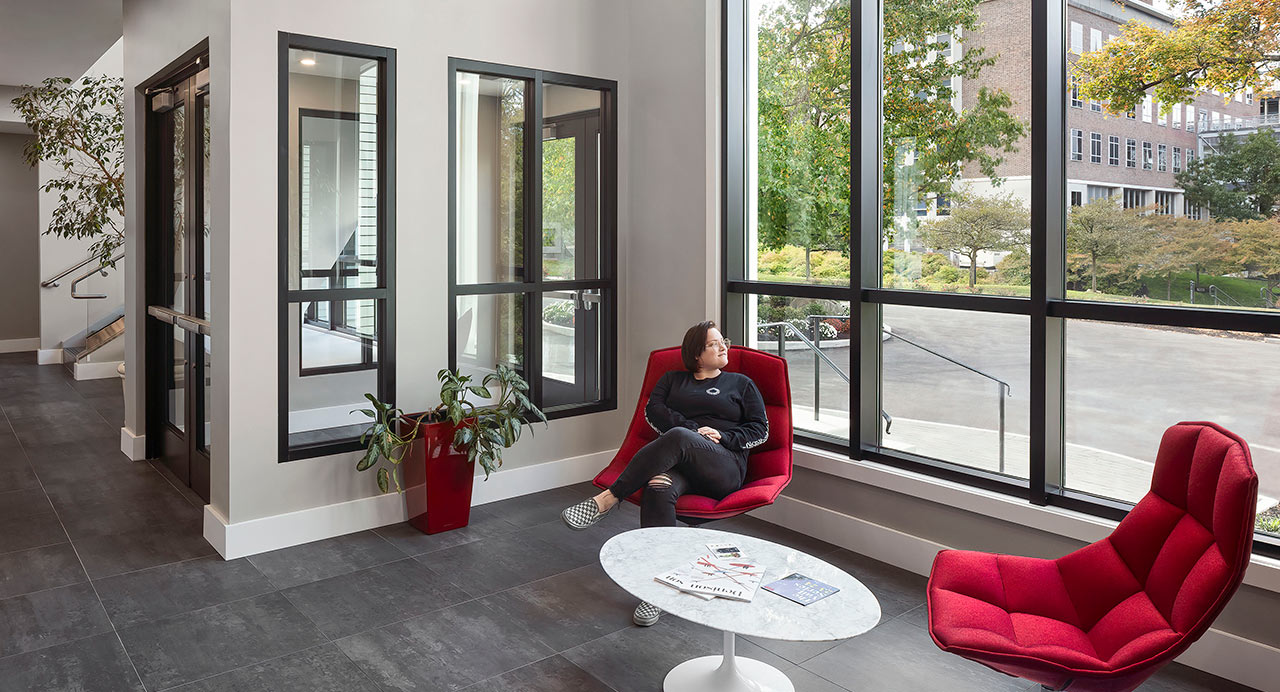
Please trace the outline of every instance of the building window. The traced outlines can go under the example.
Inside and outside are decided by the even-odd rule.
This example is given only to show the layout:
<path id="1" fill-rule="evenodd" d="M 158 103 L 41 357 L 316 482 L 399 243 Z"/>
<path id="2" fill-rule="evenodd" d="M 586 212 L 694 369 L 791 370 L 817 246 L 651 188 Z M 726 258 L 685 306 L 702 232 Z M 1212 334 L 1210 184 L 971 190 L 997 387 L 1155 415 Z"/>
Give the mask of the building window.
<path id="1" fill-rule="evenodd" d="M 1167 154 L 1168 148 L 1166 144 L 1161 143 L 1157 145 L 1157 170 L 1161 172 L 1167 172 L 1168 167 L 1167 164 Z"/>
<path id="2" fill-rule="evenodd" d="M 1126 168 L 1136 168 L 1138 163 L 1137 154 L 1137 140 L 1130 138 L 1126 138 Z"/>
<path id="3" fill-rule="evenodd" d="M 279 201 L 280 219 L 279 460 L 286 461 L 355 450 L 369 419 L 352 410 L 368 407 L 363 394 L 372 392 L 385 402 L 394 400 L 394 268 L 388 248 L 394 247 L 394 154 L 395 120 L 388 104 L 394 101 L 395 50 L 280 33 Z"/>
<path id="4" fill-rule="evenodd" d="M 945 195 L 939 195 L 936 199 L 936 216 L 949 216 L 951 213 L 951 199 Z"/>
<path id="5" fill-rule="evenodd" d="M 1228 354 L 1213 332 L 1239 327 L 1256 334 L 1280 334 L 1280 312 L 1259 307 L 1228 311 L 1178 296 L 1176 276 L 1168 306 L 1161 278 L 1148 279 L 1155 248 L 1129 243 L 1092 269 L 1078 251 L 1081 207 L 1112 192 L 1117 204 L 1146 211 L 1156 201 L 1131 173 L 1123 186 L 1062 176 L 1084 153 L 1082 125 L 1068 119 L 1072 102 L 1063 61 L 1027 57 L 1082 49 L 1079 28 L 1061 32 L 1067 0 L 1035 3 L 971 3 L 972 13 L 931 13 L 925 23 L 898 3 L 809 3 L 798 0 L 724 0 L 723 151 L 720 323 L 733 341 L 781 354 L 796 374 L 792 414 L 798 441 L 836 454 L 930 474 L 1043 504 L 1111 515 L 1149 487 L 1149 461 L 1160 434 L 1172 422 L 1160 400 L 1193 401 L 1210 416 L 1237 420 L 1250 443 L 1280 447 L 1280 432 L 1267 427 L 1267 390 L 1254 397 L 1219 397 L 1206 387 Z M 968 46 L 998 46 L 1017 32 L 1027 33 L 1031 52 L 1002 51 L 997 66 L 977 66 L 963 77 L 972 90 L 985 87 L 1023 95 L 1033 84 L 1060 96 L 962 123 L 975 127 L 998 121 L 990 140 L 1012 131 L 1011 122 L 1027 123 L 996 168 L 984 171 L 977 160 L 945 161 L 934 155 L 939 123 L 950 128 L 970 113 L 917 100 L 914 93 L 949 76 L 933 60 L 929 37 L 949 33 L 957 56 Z M 978 196 L 1009 199 L 1007 230 L 967 248 L 962 229 L 973 196 L 955 194 L 955 185 L 966 185 Z M 1139 155 L 1138 140 L 1125 148 L 1126 171 L 1155 168 L 1155 137 Z M 812 141 L 849 155 L 818 172 L 807 169 Z M 778 113 L 797 103 L 806 103 L 805 130 L 801 138 Z M 1259 532 L 1255 549 L 1280 554 L 1280 543 Z M 951 198 L 951 217 L 939 218 L 940 206 L 939 195 Z M 1174 343 L 1195 337 L 1195 359 Z M 1052 146 L 1031 153 L 1032 132 Z M 833 34 L 809 38 L 803 29 L 817 25 Z M 937 17 L 959 17 L 964 26 L 939 26 Z M 1165 332 L 1170 327 L 1194 327 L 1195 334 Z M 1172 219 L 1154 214 L 1145 221 L 1167 225 Z"/>
<path id="6" fill-rule="evenodd" d="M 1189 170 L 1196 159 L 1196 153 L 1194 149 L 1188 148 L 1186 151 L 1186 166 Z"/>
<path id="7" fill-rule="evenodd" d="M 1181 106 L 1175 105 L 1172 109 L 1171 116 L 1172 114 L 1172 127 L 1175 129 L 1182 129 L 1182 116 L 1183 110 Z"/>
<path id="8" fill-rule="evenodd" d="M 1070 51 L 1079 55 L 1084 52 L 1083 26 L 1077 22 L 1070 22 Z"/>
<path id="9" fill-rule="evenodd" d="M 1160 103 L 1156 100 L 1153 99 L 1153 110 L 1156 117 L 1156 124 L 1161 127 L 1167 127 L 1167 115 L 1161 107 Z"/>
<path id="10" fill-rule="evenodd" d="M 1189 132 L 1196 132 L 1195 115 L 1195 107 L 1191 105 L 1187 105 L 1185 110 L 1186 114 L 1185 120 L 1186 122 L 1186 130 Z"/>
<path id="11" fill-rule="evenodd" d="M 1120 137 L 1112 135 L 1108 140 L 1108 164 L 1111 166 L 1120 166 L 1121 150 Z"/>
<path id="12" fill-rule="evenodd" d="M 1148 142 L 1142 142 L 1142 166 L 1143 170 L 1149 171 L 1153 170 L 1153 150 L 1152 143 Z"/>
<path id="13" fill-rule="evenodd" d="M 1095 132 L 1090 133 L 1090 162 L 1096 164 L 1102 164 L 1103 153 L 1102 151 L 1103 145 L 1102 134 Z"/>
<path id="14" fill-rule="evenodd" d="M 450 366 L 479 380 L 502 364 L 517 370 L 530 385 L 529 399 L 552 419 L 616 408 L 616 185 L 616 82 L 452 58 L 449 62 L 451 126 L 449 254 L 450 258 Z"/>
<path id="15" fill-rule="evenodd" d="M 1181 172 L 1182 168 L 1181 163 L 1181 159 L 1182 149 L 1179 147 L 1172 147 L 1172 172 L 1176 174 Z"/>
<path id="16" fill-rule="evenodd" d="M 1143 100 L 1141 105 L 1142 111 L 1142 121 L 1146 123 L 1152 123 L 1152 116 L 1153 100 L 1150 95 L 1146 95 Z"/>
<path id="17" fill-rule="evenodd" d="M 1100 102 L 1095 100 L 1090 100 L 1090 108 L 1092 112 L 1098 113 L 1102 113 L 1102 107 Z"/>
<path id="18" fill-rule="evenodd" d="M 1073 75 L 1071 78 L 1071 84 L 1070 101 L 1071 107 L 1079 109 L 1083 108 L 1084 102 L 1081 97 L 1080 90 L 1080 82 L 1079 78 Z"/>

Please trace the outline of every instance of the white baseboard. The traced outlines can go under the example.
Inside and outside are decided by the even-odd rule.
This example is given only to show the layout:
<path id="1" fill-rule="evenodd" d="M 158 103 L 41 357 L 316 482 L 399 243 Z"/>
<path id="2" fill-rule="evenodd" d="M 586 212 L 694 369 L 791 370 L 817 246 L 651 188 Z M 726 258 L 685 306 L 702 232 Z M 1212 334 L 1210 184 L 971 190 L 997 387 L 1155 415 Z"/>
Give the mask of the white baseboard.
<path id="1" fill-rule="evenodd" d="M 39 351 L 40 339 L 36 337 L 34 338 L 25 338 L 0 340 L 0 353 L 10 353 L 32 351 Z"/>
<path id="2" fill-rule="evenodd" d="M 58 364 L 63 364 L 63 348 L 42 349 L 37 350 L 37 361 L 39 365 Z"/>
<path id="3" fill-rule="evenodd" d="M 121 452 L 127 456 L 131 461 L 140 461 L 146 459 L 145 435 L 136 435 L 126 427 L 121 427 Z"/>
<path id="4" fill-rule="evenodd" d="M 878 560 L 924 576 L 929 576 L 935 554 L 948 547 L 935 542 L 807 502 L 782 496 L 774 504 L 754 511 L 752 516 L 820 539 Z M 1280 669 L 1280 650 L 1233 634 L 1212 628 L 1176 660 L 1180 663 L 1267 692 L 1280 692 L 1280 680 L 1273 672 Z"/>
<path id="5" fill-rule="evenodd" d="M 119 378 L 118 367 L 122 361 L 115 361 L 95 362 L 81 361 L 73 364 L 73 375 L 77 381 L 113 378 Z"/>
<path id="6" fill-rule="evenodd" d="M 407 519 L 405 499 L 395 492 L 387 494 L 230 524 L 212 505 L 205 505 L 204 537 L 224 558 L 228 560 L 402 522 Z M 473 506 L 559 487 L 591 479 L 611 460 L 616 451 L 609 450 L 530 466 L 500 470 L 485 481 L 482 472 L 475 480 L 472 502 Z"/>

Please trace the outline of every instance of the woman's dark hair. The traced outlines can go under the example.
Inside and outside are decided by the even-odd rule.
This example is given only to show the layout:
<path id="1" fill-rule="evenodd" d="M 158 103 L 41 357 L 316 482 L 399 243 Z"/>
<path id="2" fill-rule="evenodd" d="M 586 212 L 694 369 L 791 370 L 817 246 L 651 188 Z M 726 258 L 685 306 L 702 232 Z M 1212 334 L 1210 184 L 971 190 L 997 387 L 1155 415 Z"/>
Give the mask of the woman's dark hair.
<path id="1" fill-rule="evenodd" d="M 688 329 L 684 336 L 681 349 L 681 355 L 684 366 L 689 372 L 696 372 L 698 368 L 698 359 L 706 347 L 707 335 L 709 330 L 717 326 L 715 322 L 708 320 L 699 323 Z"/>

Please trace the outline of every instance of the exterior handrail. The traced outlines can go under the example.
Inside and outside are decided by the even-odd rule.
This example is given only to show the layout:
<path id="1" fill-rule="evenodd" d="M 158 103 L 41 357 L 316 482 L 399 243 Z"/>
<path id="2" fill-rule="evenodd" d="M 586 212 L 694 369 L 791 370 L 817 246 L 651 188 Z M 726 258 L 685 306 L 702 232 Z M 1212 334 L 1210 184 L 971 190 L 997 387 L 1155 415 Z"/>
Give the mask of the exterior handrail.
<path id="1" fill-rule="evenodd" d="M 41 282 L 41 288 L 47 288 L 58 287 L 63 278 L 92 262 L 100 259 L 100 255 L 92 255 L 59 273 L 50 279 Z"/>
<path id="2" fill-rule="evenodd" d="M 1011 387 L 1008 382 L 892 332 L 882 328 L 881 332 L 987 379 L 997 383 L 998 391 L 999 424 L 998 433 L 998 458 L 999 472 L 1003 473 L 1005 469 L 1006 406 L 1005 399 L 1011 396 Z M 847 384 L 851 383 L 850 377 L 845 373 L 812 341 L 789 321 L 757 324 L 757 331 L 773 327 L 786 328 L 796 335 L 814 354 L 833 368 Z M 816 321 L 820 319 L 850 319 L 847 315 L 809 315 L 814 334 L 818 335 Z M 821 383 L 815 367 L 815 419 L 817 411 L 818 389 Z M 784 332 L 780 328 L 778 334 L 780 357 L 783 351 Z M 891 424 L 892 418 L 883 409 L 880 414 Z"/>
<path id="3" fill-rule="evenodd" d="M 108 296 L 105 294 L 81 294 L 77 293 L 77 285 L 100 272 L 104 277 L 109 267 L 103 264 L 79 276 L 71 282 L 70 289 L 71 295 L 73 299 L 102 299 Z M 117 262 L 124 257 L 124 253 L 122 252 L 111 258 L 110 262 L 113 263 Z"/>

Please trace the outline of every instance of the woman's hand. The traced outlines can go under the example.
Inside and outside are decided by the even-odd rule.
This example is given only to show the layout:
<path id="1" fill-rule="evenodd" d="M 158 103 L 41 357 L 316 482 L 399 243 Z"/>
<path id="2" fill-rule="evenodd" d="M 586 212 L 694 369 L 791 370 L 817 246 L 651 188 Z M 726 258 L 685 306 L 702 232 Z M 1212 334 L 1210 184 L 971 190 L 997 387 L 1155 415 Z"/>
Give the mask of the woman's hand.
<path id="1" fill-rule="evenodd" d="M 698 429 L 697 432 L 707 438 L 718 444 L 720 443 L 721 435 L 719 431 L 711 427 L 703 426 Z"/>

